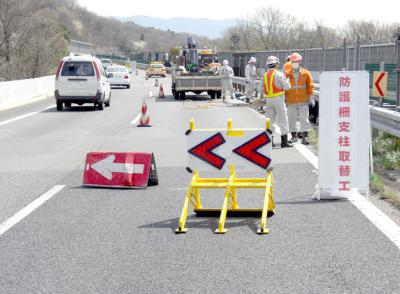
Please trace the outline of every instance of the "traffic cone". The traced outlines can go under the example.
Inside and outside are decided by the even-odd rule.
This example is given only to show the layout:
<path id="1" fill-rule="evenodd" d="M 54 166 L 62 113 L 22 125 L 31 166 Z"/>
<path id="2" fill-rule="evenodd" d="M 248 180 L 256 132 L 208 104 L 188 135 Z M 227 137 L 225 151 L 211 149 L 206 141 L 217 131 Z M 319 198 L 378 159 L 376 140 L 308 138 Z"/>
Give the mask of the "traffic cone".
<path id="1" fill-rule="evenodd" d="M 143 101 L 141 110 L 141 114 L 139 122 L 138 127 L 151 127 L 152 125 L 150 123 L 150 117 L 147 112 L 147 105 L 145 101 Z"/>
<path id="2" fill-rule="evenodd" d="M 158 97 L 161 98 L 165 98 L 163 87 L 162 83 L 160 83 L 159 93 Z"/>
<path id="3" fill-rule="evenodd" d="M 158 78 L 156 78 L 155 82 L 154 87 L 158 87 L 159 85 Z"/>

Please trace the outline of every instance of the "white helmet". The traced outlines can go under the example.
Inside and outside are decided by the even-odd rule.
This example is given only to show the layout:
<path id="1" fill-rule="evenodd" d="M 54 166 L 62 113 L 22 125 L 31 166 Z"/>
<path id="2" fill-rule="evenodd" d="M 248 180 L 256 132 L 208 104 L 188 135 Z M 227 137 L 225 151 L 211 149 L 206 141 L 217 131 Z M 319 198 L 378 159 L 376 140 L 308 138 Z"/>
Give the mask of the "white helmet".
<path id="1" fill-rule="evenodd" d="M 249 63 L 256 63 L 256 58 L 255 57 L 251 57 L 249 61 Z"/>
<path id="2" fill-rule="evenodd" d="M 267 66 L 279 65 L 279 61 L 278 57 L 274 56 L 269 56 L 267 60 Z"/>
<path id="3" fill-rule="evenodd" d="M 223 60 L 223 65 L 228 65 L 229 63 L 229 61 L 227 60 Z"/>

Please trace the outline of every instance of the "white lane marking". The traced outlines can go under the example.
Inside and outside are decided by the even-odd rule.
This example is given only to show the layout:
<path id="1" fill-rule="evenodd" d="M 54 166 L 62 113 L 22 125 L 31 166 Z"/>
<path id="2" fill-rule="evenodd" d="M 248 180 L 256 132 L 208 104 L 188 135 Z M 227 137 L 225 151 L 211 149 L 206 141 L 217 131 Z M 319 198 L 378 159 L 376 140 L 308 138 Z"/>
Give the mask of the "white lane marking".
<path id="1" fill-rule="evenodd" d="M 35 112 L 33 112 L 16 117 L 5 121 L 0 122 L 0 126 L 2 126 L 19 120 L 32 116 L 36 115 L 49 109 L 51 109 L 55 107 L 54 105 L 45 108 L 39 111 Z"/>
<path id="2" fill-rule="evenodd" d="M 355 194 L 348 199 L 362 214 L 366 216 L 368 220 L 372 223 L 387 237 L 400 249 L 400 227 L 394 222 L 390 218 L 374 205 L 365 197 L 359 194 Z M 315 169 L 318 170 L 318 157 L 313 153 L 305 146 L 301 144 L 295 144 L 294 146 L 301 155 L 306 158 Z M 250 108 L 250 109 L 256 113 L 258 118 L 265 120 L 265 117 L 255 110 Z"/>
<path id="3" fill-rule="evenodd" d="M 51 189 L 29 204 L 19 211 L 13 216 L 8 219 L 0 225 L 0 236 L 2 235 L 23 219 L 30 214 L 36 209 L 50 199 L 59 192 L 66 186 L 64 185 L 57 185 L 51 188 Z"/>
<path id="4" fill-rule="evenodd" d="M 356 193 L 348 199 L 359 211 L 363 214 L 386 236 L 400 249 L 400 227 L 379 209 L 371 203 L 368 199 L 363 196 Z M 318 170 L 318 157 L 315 155 L 306 147 L 304 145 L 296 144 L 295 147 L 314 167 L 314 168 Z"/>
<path id="5" fill-rule="evenodd" d="M 312 165 L 317 171 L 318 169 L 318 157 L 309 149 L 304 145 L 300 144 L 294 144 L 294 146 Z"/>
<path id="6" fill-rule="evenodd" d="M 260 113 L 256 110 L 252 108 L 249 109 L 254 112 L 258 118 L 259 118 L 264 121 L 268 118 L 264 115 Z M 281 134 L 279 126 L 275 124 L 272 127 L 272 121 L 271 123 L 271 131 L 275 126 L 274 134 L 280 136 Z"/>
<path id="7" fill-rule="evenodd" d="M 137 124 L 140 119 L 141 115 L 140 112 L 135 118 L 135 119 L 130 122 L 130 124 Z"/>

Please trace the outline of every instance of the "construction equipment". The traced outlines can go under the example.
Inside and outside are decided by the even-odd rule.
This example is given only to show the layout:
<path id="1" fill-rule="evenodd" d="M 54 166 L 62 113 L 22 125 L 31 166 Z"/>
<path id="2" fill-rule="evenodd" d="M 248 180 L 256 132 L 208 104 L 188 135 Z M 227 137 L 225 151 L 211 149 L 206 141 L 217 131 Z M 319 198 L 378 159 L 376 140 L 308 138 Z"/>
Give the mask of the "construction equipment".
<path id="1" fill-rule="evenodd" d="M 222 89 L 221 84 L 221 79 L 219 76 L 219 70 L 221 66 L 218 60 L 215 50 L 209 49 L 197 49 L 196 44 L 190 36 L 188 39 L 187 48 L 181 48 L 179 55 L 175 57 L 175 64 L 172 70 L 172 92 L 176 100 L 177 99 L 185 99 L 186 92 L 192 92 L 198 95 L 206 91 L 212 99 L 221 97 L 221 93 Z"/>

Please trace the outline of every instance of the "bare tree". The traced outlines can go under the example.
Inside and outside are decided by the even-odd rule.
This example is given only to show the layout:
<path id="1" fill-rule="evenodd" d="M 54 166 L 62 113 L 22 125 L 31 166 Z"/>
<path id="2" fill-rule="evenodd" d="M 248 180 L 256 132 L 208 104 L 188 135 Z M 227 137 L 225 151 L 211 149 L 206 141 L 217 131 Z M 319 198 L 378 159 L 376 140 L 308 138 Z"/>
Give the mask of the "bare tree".
<path id="1" fill-rule="evenodd" d="M 244 41 L 247 52 L 251 50 L 251 44 L 250 44 L 252 40 L 254 32 L 254 27 L 253 23 L 249 17 L 249 16 L 244 17 L 246 18 L 240 19 L 238 21 L 238 26 L 241 33 L 242 39 Z"/>
<path id="2" fill-rule="evenodd" d="M 257 11 L 254 18 L 255 28 L 258 33 L 258 35 L 264 46 L 264 49 L 267 50 L 273 48 L 272 40 L 276 37 L 277 33 L 281 20 L 285 17 L 283 13 L 278 9 L 271 7 L 264 7 Z"/>

